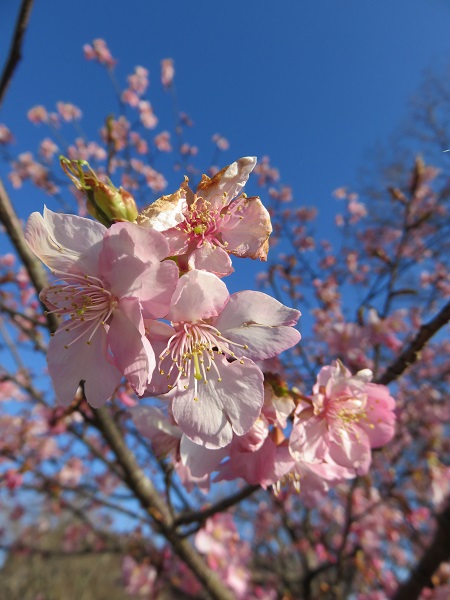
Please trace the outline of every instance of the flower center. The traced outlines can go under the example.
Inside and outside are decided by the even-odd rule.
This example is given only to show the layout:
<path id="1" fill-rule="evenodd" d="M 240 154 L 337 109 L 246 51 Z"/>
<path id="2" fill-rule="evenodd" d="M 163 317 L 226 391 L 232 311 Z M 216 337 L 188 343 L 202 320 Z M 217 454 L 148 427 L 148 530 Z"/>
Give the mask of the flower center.
<path id="1" fill-rule="evenodd" d="M 199 248 L 206 240 L 213 241 L 215 238 L 215 234 L 217 231 L 217 223 L 220 218 L 220 212 L 212 207 L 211 201 L 204 201 L 200 196 L 189 206 L 187 215 L 182 227 L 189 236 L 189 241 L 195 241 Z"/>
<path id="2" fill-rule="evenodd" d="M 52 309 L 45 314 L 55 313 L 59 319 L 64 315 L 71 317 L 64 331 L 68 333 L 80 328 L 80 334 L 70 341 L 64 348 L 67 348 L 83 336 L 89 335 L 87 344 L 90 344 L 93 337 L 99 326 L 107 324 L 118 302 L 105 287 L 101 279 L 93 276 L 57 272 L 65 283 L 59 283 L 53 284 L 46 288 L 43 294 L 44 302 Z M 57 333 L 62 329 L 58 329 Z"/>
<path id="3" fill-rule="evenodd" d="M 178 227 L 188 234 L 190 242 L 195 241 L 198 248 L 200 247 L 207 241 L 223 248 L 228 246 L 228 242 L 222 242 L 220 238 L 220 230 L 226 225 L 226 229 L 232 229 L 244 218 L 240 213 L 243 209 L 241 201 L 239 199 L 227 205 L 228 200 L 226 194 L 221 195 L 223 207 L 215 208 L 212 203 L 213 198 L 206 201 L 201 197 L 196 197 L 194 201 L 189 207 L 186 220 Z M 243 194 L 242 199 L 247 198 Z"/>
<path id="4" fill-rule="evenodd" d="M 179 381 L 184 380 L 184 389 L 188 389 L 192 378 L 194 382 L 194 400 L 198 400 L 198 383 L 202 381 L 206 385 L 209 380 L 209 373 L 212 369 L 217 377 L 217 381 L 221 382 L 222 378 L 218 367 L 215 362 L 216 353 L 232 359 L 239 359 L 242 364 L 244 359 L 237 357 L 230 348 L 230 344 L 245 350 L 248 346 L 236 343 L 222 337 L 220 332 L 213 326 L 203 322 L 191 323 L 182 322 L 180 323 L 173 323 L 176 333 L 170 338 L 164 351 L 160 354 L 158 367 L 161 375 L 166 374 L 167 380 L 171 378 L 175 368 L 178 372 L 172 384 L 168 384 L 169 389 L 175 387 Z M 168 371 L 164 371 L 163 364 L 170 364 Z"/>

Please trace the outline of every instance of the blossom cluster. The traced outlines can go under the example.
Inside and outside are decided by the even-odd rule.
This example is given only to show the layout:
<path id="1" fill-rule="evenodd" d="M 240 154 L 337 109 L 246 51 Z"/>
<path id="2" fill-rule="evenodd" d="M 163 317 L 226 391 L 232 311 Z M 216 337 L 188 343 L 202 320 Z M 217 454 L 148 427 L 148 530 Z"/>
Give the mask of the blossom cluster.
<path id="1" fill-rule="evenodd" d="M 340 361 L 322 369 L 310 396 L 289 389 L 279 376 L 278 355 L 299 343 L 300 333 L 295 329 L 300 313 L 266 294 L 250 290 L 230 294 L 223 279 L 234 271 L 231 256 L 266 260 L 271 226 L 270 216 L 258 197 L 249 197 L 242 191 L 257 162 L 253 157 L 243 157 L 212 176 L 203 175 L 195 193 L 189 186 L 187 178 L 176 192 L 162 197 L 139 213 L 130 193 L 98 178 L 84 161 L 62 159 L 62 167 L 80 192 L 87 196 L 87 209 L 96 220 L 44 210 L 43 215 L 33 212 L 27 223 L 26 238 L 31 249 L 51 270 L 55 278 L 39 295 L 51 314 L 64 319 L 50 340 L 47 361 L 59 405 L 70 406 L 80 386 L 89 404 L 98 409 L 114 394 L 123 377 L 140 398 L 161 398 L 162 409 L 143 401 L 130 410 L 139 432 L 151 439 L 157 455 L 170 456 L 184 485 L 208 488 L 212 472 L 217 472 L 216 480 L 242 478 L 250 483 L 279 488 L 284 481 L 292 481 L 310 503 L 336 483 L 368 472 L 372 449 L 388 442 L 394 434 L 394 401 L 385 387 L 370 383 L 372 373 L 366 369 L 353 376 Z M 137 95 L 146 87 L 146 72 L 141 70 L 130 83 Z"/>

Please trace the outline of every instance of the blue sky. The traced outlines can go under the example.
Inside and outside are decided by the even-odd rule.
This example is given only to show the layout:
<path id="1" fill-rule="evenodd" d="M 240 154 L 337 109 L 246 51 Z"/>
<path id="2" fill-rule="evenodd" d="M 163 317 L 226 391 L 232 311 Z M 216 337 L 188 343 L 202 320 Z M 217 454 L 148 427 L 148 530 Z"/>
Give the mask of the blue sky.
<path id="1" fill-rule="evenodd" d="M 211 135 L 218 132 L 229 138 L 231 150 L 222 157 L 226 164 L 243 155 L 270 156 L 273 165 L 279 167 L 284 182 L 293 186 L 296 203 L 318 205 L 326 224 L 330 223 L 334 202 L 330 194 L 337 186 L 354 184 L 358 168 L 363 164 L 365 151 L 376 142 L 385 140 L 406 114 L 408 99 L 419 85 L 424 68 L 441 68 L 450 61 L 450 3 L 445 0 L 359 0 L 310 2 L 306 0 L 233 0 L 223 3 L 200 0 L 144 1 L 140 0 L 97 2 L 86 0 L 69 3 L 40 0 L 33 8 L 20 64 L 0 112 L 0 121 L 8 125 L 17 137 L 16 151 L 34 148 L 45 132 L 27 123 L 26 110 L 38 103 L 53 109 L 57 100 L 72 101 L 84 110 L 83 128 L 94 136 L 106 114 L 116 108 L 109 81 L 101 68 L 82 59 L 82 44 L 103 36 L 118 59 L 117 75 L 122 83 L 137 63 L 150 68 L 150 99 L 162 121 L 170 106 L 158 83 L 160 59 L 174 57 L 180 107 L 192 117 L 196 125 L 190 141 L 199 145 L 198 168 L 208 165 L 212 154 Z M 20 1 L 2 0 L 0 7 L 0 56 L 5 59 Z M 40 210 L 47 199 L 42 192 L 28 190 L 24 193 L 12 193 L 23 216 L 34 210 Z M 165 175 L 175 186 L 180 176 Z"/>

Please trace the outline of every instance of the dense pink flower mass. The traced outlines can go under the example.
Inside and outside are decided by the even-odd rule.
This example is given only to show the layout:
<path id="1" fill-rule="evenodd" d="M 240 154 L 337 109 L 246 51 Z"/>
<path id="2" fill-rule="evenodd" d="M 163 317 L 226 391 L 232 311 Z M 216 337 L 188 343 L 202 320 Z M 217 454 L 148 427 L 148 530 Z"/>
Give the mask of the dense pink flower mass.
<path id="1" fill-rule="evenodd" d="M 333 465 L 343 468 L 341 475 L 347 477 L 367 474 L 371 460 L 371 448 L 377 448 L 387 443 L 393 438 L 395 423 L 395 402 L 385 386 L 370 383 L 372 376 L 371 370 L 365 369 L 353 375 L 338 361 L 331 366 L 323 367 L 319 374 L 310 399 L 299 405 L 293 433 L 291 437 L 291 446 L 298 455 L 300 451 L 303 460 L 310 464 L 327 463 L 329 470 Z M 339 476 L 340 468 L 332 473 L 332 478 Z"/>
<path id="2" fill-rule="evenodd" d="M 267 260 L 268 238 L 272 230 L 269 214 L 257 197 L 250 198 L 240 193 L 256 163 L 255 157 L 244 157 L 224 168 L 211 179 L 204 174 L 195 195 L 185 182 L 176 193 L 161 198 L 144 210 L 138 218 L 138 223 L 165 233 L 169 243 L 171 255 L 178 257 L 179 266 L 182 271 L 193 269 L 203 269 L 222 277 L 233 272 L 229 254 L 256 259 Z"/>
<path id="3" fill-rule="evenodd" d="M 41 292 L 41 299 L 56 316 L 68 315 L 70 319 L 62 323 L 51 340 L 48 352 L 48 366 L 58 401 L 63 405 L 71 404 L 80 381 L 84 381 L 86 398 L 93 407 L 101 406 L 113 392 L 123 374 L 139 394 L 143 393 L 155 367 L 155 357 L 144 331 L 144 318 L 165 316 L 179 273 L 173 262 L 159 262 L 167 256 L 168 248 L 163 236 L 156 231 L 146 230 L 128 222 L 116 223 L 109 230 L 99 223 L 78 216 L 56 214 L 44 208 L 44 216 L 33 212 L 27 223 L 26 238 L 31 249 L 59 278 Z"/>
<path id="4" fill-rule="evenodd" d="M 170 393 L 174 417 L 183 432 L 193 441 L 210 448 L 223 447 L 231 442 L 233 431 L 238 435 L 243 435 L 250 429 L 260 413 L 264 401 L 263 374 L 253 361 L 272 357 L 297 343 L 301 336 L 292 326 L 296 324 L 300 313 L 259 292 L 245 291 L 230 295 L 224 283 L 212 273 L 194 270 L 182 276 L 179 280 L 167 318 L 173 322 L 171 326 L 164 323 L 146 321 L 149 340 L 159 354 L 158 373 L 153 377 L 147 392 L 154 395 Z"/>

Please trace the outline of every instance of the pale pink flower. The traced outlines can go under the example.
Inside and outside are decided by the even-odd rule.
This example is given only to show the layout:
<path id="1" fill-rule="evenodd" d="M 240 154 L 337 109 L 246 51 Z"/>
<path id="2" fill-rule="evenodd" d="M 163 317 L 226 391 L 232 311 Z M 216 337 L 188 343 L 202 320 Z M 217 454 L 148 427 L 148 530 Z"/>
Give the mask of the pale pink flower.
<path id="1" fill-rule="evenodd" d="M 229 254 L 255 259 L 266 260 L 268 248 L 268 238 L 272 230 L 269 214 L 258 197 L 249 198 L 241 191 L 256 163 L 256 159 L 252 157 L 244 157 L 224 168 L 211 179 L 204 174 L 195 194 L 189 188 L 186 181 L 175 194 L 164 196 L 152 204 L 139 215 L 137 222 L 143 225 L 164 232 L 170 246 L 171 254 L 177 256 L 180 270 L 200 269 L 207 270 L 219 276 L 225 276 L 233 271 Z"/>
<path id="2" fill-rule="evenodd" d="M 59 113 L 64 121 L 69 122 L 81 119 L 82 113 L 80 109 L 74 105 L 70 103 L 58 102 L 56 106 Z"/>
<path id="3" fill-rule="evenodd" d="M 107 46 L 106 42 L 102 39 L 95 39 L 92 43 L 92 45 L 86 43 L 83 47 L 84 55 L 87 60 L 96 60 L 100 63 L 111 69 L 115 66 L 117 61 L 113 58 Z"/>
<path id="4" fill-rule="evenodd" d="M 385 386 L 370 383 L 372 376 L 371 370 L 365 369 L 353 375 L 338 361 L 329 366 L 323 367 L 319 373 L 310 401 L 300 405 L 290 443 L 300 449 L 306 462 L 317 463 L 323 461 L 340 466 L 352 473 L 362 475 L 367 474 L 371 459 L 371 448 L 378 448 L 393 439 L 395 425 L 394 400 Z"/>
<path id="5" fill-rule="evenodd" d="M 43 218 L 38 212 L 31 215 L 26 226 L 26 240 L 33 251 L 60 279 L 41 292 L 41 300 L 58 316 L 67 315 L 70 319 L 62 323 L 50 341 L 47 359 L 58 402 L 66 406 L 72 402 L 80 381 L 84 381 L 85 396 L 92 406 L 99 407 L 111 396 L 123 374 L 139 394 L 143 393 L 155 366 L 154 353 L 145 336 L 143 317 L 157 318 L 165 316 L 178 276 L 178 270 L 172 261 L 160 263 L 168 255 L 168 246 L 162 235 L 127 222 L 117 223 L 107 229 L 99 223 L 78 216 L 57 214 L 45 208 Z"/>
<path id="6" fill-rule="evenodd" d="M 80 458 L 76 457 L 70 457 L 59 472 L 58 474 L 58 478 L 61 484 L 65 486 L 72 487 L 76 487 L 78 484 L 85 470 L 84 463 Z"/>
<path id="7" fill-rule="evenodd" d="M 151 104 L 147 101 L 141 100 L 138 105 L 138 109 L 140 114 L 140 119 L 145 128 L 153 129 L 158 125 L 158 119 L 154 113 Z"/>
<path id="8" fill-rule="evenodd" d="M 44 123 L 48 121 L 48 114 L 46 109 L 43 105 L 39 105 L 30 109 L 27 114 L 28 119 L 34 124 Z"/>
<path id="9" fill-rule="evenodd" d="M 150 166 L 137 159 L 131 159 L 130 163 L 133 169 L 145 177 L 146 183 L 151 190 L 156 193 L 160 192 L 167 186 L 167 182 L 163 175 Z M 143 223 L 138 223 L 141 225 Z"/>
<path id="10" fill-rule="evenodd" d="M 136 66 L 133 75 L 128 76 L 129 88 L 135 92 L 140 96 L 144 94 L 149 84 L 149 80 L 148 77 L 149 73 L 147 69 L 141 66 Z"/>
<path id="11" fill-rule="evenodd" d="M 264 156 L 255 168 L 255 174 L 259 175 L 258 185 L 262 186 L 266 185 L 270 183 L 274 183 L 278 182 L 280 177 L 278 169 L 270 166 L 270 160 L 268 156 Z"/>
<path id="12" fill-rule="evenodd" d="M 172 147 L 170 143 L 170 134 L 168 131 L 164 131 L 154 137 L 154 143 L 159 151 L 162 152 L 168 152 L 172 151 Z"/>
<path id="13" fill-rule="evenodd" d="M 45 160 L 50 161 L 58 150 L 58 146 L 49 138 L 45 138 L 40 144 L 39 151 L 40 154 Z"/>
<path id="14" fill-rule="evenodd" d="M 174 77 L 175 72 L 173 59 L 169 58 L 161 59 L 161 79 L 162 85 L 166 88 L 171 87 Z"/>
<path id="15" fill-rule="evenodd" d="M 7 267 L 12 267 L 15 263 L 16 258 L 14 254 L 10 253 L 7 253 L 3 255 L 0 255 L 0 265 Z"/>
<path id="16" fill-rule="evenodd" d="M 147 154 L 148 152 L 148 145 L 147 141 L 140 136 L 139 133 L 132 131 L 134 132 L 130 132 L 130 141 L 132 145 L 134 145 L 138 154 Z"/>
<path id="17" fill-rule="evenodd" d="M 276 484 L 275 489 L 279 491 L 282 484 L 287 483 L 291 483 L 296 490 L 300 494 L 305 505 L 309 507 L 315 507 L 320 500 L 324 497 L 331 487 L 346 480 L 354 477 L 354 472 L 333 462 L 313 460 L 309 460 L 303 446 L 303 440 L 297 434 L 294 426 L 289 443 L 289 452 L 293 462 L 289 467 L 289 472 L 282 474 L 280 481 Z"/>
<path id="18" fill-rule="evenodd" d="M 230 296 L 224 283 L 213 274 L 203 271 L 193 270 L 179 279 L 167 318 L 173 322 L 171 326 L 164 323 L 146 322 L 149 339 L 159 355 L 158 371 L 154 375 L 147 392 L 152 395 L 161 395 L 170 391 L 173 415 L 181 430 L 195 443 L 211 448 L 224 447 L 231 442 L 233 434 L 242 435 L 248 432 L 260 414 L 264 398 L 263 374 L 252 359 L 261 360 L 274 356 L 298 343 L 300 335 L 292 326 L 296 324 L 300 313 L 283 305 L 274 299 L 260 292 L 244 291 Z"/>
<path id="19" fill-rule="evenodd" d="M 140 99 L 139 95 L 134 91 L 129 89 L 127 89 L 122 92 L 121 97 L 122 102 L 123 102 L 133 107 L 137 107 L 139 105 Z"/>
<path id="20" fill-rule="evenodd" d="M 259 447 L 252 443 L 255 439 L 255 430 L 251 431 L 240 438 L 235 436 L 229 448 L 229 460 L 218 466 L 218 474 L 213 481 L 231 480 L 241 478 L 251 485 L 261 485 L 264 489 L 269 486 L 274 485 L 292 469 L 295 463 L 286 445 L 277 446 L 271 436 L 267 436 Z"/>
<path id="21" fill-rule="evenodd" d="M 196 534 L 194 543 L 198 551 L 206 555 L 209 566 L 219 573 L 226 586 L 230 588 L 236 600 L 244 600 L 250 598 L 248 594 L 248 587 L 250 575 L 246 566 L 250 558 L 250 545 L 240 538 L 235 524 L 231 516 L 226 513 L 220 513 L 207 520 L 204 527 Z"/>
<path id="22" fill-rule="evenodd" d="M 0 144 L 5 145 L 11 143 L 13 140 L 13 136 L 11 132 L 5 125 L 0 123 Z"/>
<path id="23" fill-rule="evenodd" d="M 288 186 L 284 185 L 277 189 L 273 187 L 269 188 L 269 195 L 280 202 L 291 202 L 293 199 L 292 188 Z"/>
<path id="24" fill-rule="evenodd" d="M 122 567 L 122 576 L 126 592 L 131 595 L 146 598 L 154 597 L 155 586 L 157 579 L 157 570 L 150 562 L 146 561 L 139 563 L 134 560 L 131 556 L 127 555 L 123 558 Z"/>
<path id="25" fill-rule="evenodd" d="M 198 551 L 204 554 L 213 554 L 218 558 L 229 559 L 229 543 L 238 543 L 240 540 L 232 515 L 228 513 L 218 513 L 211 518 L 207 519 L 204 527 L 196 533 L 194 543 Z"/>
<path id="26" fill-rule="evenodd" d="M 216 145 L 219 150 L 225 151 L 229 149 L 229 143 L 227 139 L 219 134 L 214 134 L 212 138 L 212 140 Z"/>
<path id="27" fill-rule="evenodd" d="M 95 160 L 102 161 L 106 160 L 107 154 L 104 148 L 95 142 L 90 142 L 86 143 L 86 140 L 80 137 L 75 139 L 75 146 L 72 145 L 68 147 L 67 153 L 68 157 L 73 160 L 83 160 L 88 161 L 94 158 Z"/>
<path id="28" fill-rule="evenodd" d="M 29 179 L 38 187 L 50 194 L 54 194 L 59 190 L 50 179 L 50 172 L 41 163 L 36 161 L 30 152 L 20 153 L 16 161 L 13 161 L 12 166 L 12 171 L 8 176 L 14 187 L 19 188 L 22 186 L 23 182 Z"/>

